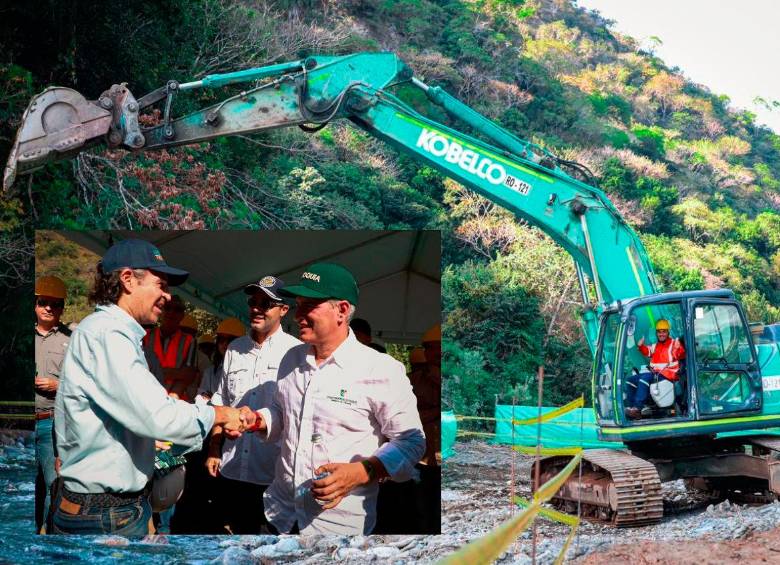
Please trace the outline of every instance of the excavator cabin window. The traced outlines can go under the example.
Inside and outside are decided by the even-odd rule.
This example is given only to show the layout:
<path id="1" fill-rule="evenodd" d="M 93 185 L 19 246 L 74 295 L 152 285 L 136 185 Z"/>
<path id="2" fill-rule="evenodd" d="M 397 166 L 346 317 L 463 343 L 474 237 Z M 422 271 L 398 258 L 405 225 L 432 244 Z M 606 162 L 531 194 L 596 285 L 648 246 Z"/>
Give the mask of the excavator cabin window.
<path id="1" fill-rule="evenodd" d="M 688 416 L 688 386 L 684 315 L 679 302 L 639 306 L 633 309 L 627 321 L 626 341 L 623 350 L 622 376 L 624 408 L 633 402 L 641 411 L 641 419 L 677 418 Z M 659 343 L 667 343 L 672 353 L 668 355 Z M 662 331 L 668 325 L 668 334 Z"/>

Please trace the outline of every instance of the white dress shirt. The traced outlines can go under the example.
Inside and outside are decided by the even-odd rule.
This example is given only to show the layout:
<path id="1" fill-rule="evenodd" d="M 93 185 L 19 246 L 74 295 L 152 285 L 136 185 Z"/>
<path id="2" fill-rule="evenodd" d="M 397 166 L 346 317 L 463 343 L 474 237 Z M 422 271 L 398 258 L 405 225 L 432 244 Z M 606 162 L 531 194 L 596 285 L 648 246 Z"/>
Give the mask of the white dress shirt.
<path id="1" fill-rule="evenodd" d="M 356 488 L 333 509 L 323 510 L 310 492 L 314 470 L 321 462 L 312 462 L 312 433 L 320 433 L 331 463 L 345 463 L 359 461 L 371 456 L 379 457 L 393 481 L 402 481 L 414 476 L 414 466 L 425 452 L 425 441 L 412 388 L 401 363 L 358 342 L 350 329 L 347 339 L 318 368 L 311 346 L 306 344 L 293 348 L 282 361 L 279 372 L 278 388 L 273 404 L 260 410 L 267 426 L 267 441 L 281 440 L 281 449 L 273 482 L 264 495 L 266 517 L 281 532 L 289 532 L 296 521 L 302 534 L 369 534 L 375 526 L 378 486 L 376 482 Z"/>
<path id="2" fill-rule="evenodd" d="M 233 340 L 227 350 L 217 378 L 217 387 L 211 400 L 212 404 L 236 407 L 247 406 L 254 410 L 272 403 L 275 394 L 280 361 L 291 348 L 301 344 L 298 339 L 284 332 L 280 327 L 259 345 L 248 335 Z M 226 478 L 267 486 L 273 480 L 275 463 L 279 453 L 278 442 L 265 442 L 256 434 L 248 433 L 235 440 L 226 438 L 223 445 L 219 472 Z"/>

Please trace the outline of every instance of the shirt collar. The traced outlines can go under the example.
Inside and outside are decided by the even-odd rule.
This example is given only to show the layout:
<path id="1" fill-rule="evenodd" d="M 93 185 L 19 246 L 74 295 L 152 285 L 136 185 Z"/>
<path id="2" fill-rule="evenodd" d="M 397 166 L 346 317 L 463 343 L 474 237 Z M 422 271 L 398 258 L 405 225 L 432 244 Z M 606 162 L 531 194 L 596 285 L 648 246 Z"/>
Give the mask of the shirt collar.
<path id="1" fill-rule="evenodd" d="M 280 324 L 275 331 L 268 335 L 263 342 L 259 344 L 252 339 L 251 334 L 248 336 L 252 344 L 253 349 L 259 350 L 266 346 L 273 347 L 274 339 L 282 333 L 284 333 Z"/>
<path id="2" fill-rule="evenodd" d="M 324 366 L 332 361 L 341 368 L 345 367 L 348 359 L 353 358 L 353 350 L 359 344 L 350 327 L 346 338 L 320 366 Z M 316 368 L 317 364 L 315 359 L 313 346 L 310 346 L 306 356 L 307 363 L 311 366 Z"/>
<path id="3" fill-rule="evenodd" d="M 34 331 L 39 335 L 43 337 L 48 337 L 48 336 L 56 333 L 61 330 L 62 324 L 59 324 L 48 331 L 49 332 L 43 333 L 37 329 L 37 325 L 38 324 L 34 323 Z"/>
<path id="4" fill-rule="evenodd" d="M 140 341 L 146 334 L 146 330 L 131 316 L 124 310 L 115 304 L 111 304 L 107 305 L 98 305 L 95 310 L 99 312 L 104 312 L 119 322 L 136 336 Z"/>

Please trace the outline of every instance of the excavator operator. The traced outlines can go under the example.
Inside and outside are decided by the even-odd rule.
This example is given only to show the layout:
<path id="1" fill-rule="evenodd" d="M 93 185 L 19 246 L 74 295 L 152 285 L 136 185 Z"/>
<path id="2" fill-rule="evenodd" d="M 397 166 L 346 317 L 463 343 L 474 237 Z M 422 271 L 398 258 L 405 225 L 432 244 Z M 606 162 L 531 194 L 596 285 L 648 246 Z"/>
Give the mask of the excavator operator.
<path id="1" fill-rule="evenodd" d="M 632 419 L 640 419 L 642 415 L 642 409 L 648 397 L 651 383 L 657 376 L 675 383 L 679 378 L 678 373 L 680 368 L 679 361 L 685 358 L 685 349 L 680 340 L 670 336 L 671 325 L 667 319 L 659 319 L 655 327 L 657 340 L 656 344 L 646 345 L 644 337 L 640 338 L 636 346 L 642 355 L 650 359 L 650 371 L 632 374 L 627 380 L 628 385 L 625 414 Z"/>

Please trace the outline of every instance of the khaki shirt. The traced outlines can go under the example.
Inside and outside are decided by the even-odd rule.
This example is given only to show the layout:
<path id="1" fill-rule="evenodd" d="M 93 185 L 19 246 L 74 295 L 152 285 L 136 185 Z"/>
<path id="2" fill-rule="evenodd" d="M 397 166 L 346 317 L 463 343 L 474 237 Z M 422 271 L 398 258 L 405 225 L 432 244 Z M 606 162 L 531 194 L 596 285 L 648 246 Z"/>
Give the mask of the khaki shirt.
<path id="1" fill-rule="evenodd" d="M 35 327 L 35 352 L 36 376 L 60 378 L 60 371 L 71 333 L 65 325 L 61 324 L 45 334 L 40 333 Z M 35 390 L 35 412 L 53 412 L 56 391 L 48 392 L 40 392 Z"/>

